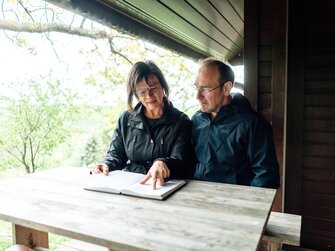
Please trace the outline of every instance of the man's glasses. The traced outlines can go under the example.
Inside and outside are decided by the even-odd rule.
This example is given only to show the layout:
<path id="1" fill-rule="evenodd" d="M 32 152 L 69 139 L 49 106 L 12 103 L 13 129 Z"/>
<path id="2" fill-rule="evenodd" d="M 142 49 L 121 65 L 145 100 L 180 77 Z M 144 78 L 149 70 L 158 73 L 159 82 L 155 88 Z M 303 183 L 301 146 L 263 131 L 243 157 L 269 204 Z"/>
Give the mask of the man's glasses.
<path id="1" fill-rule="evenodd" d="M 159 87 L 157 86 L 151 86 L 153 87 L 143 88 L 145 89 L 140 89 L 136 90 L 136 93 L 138 97 L 145 97 L 147 93 L 147 92 L 151 94 L 157 92 L 157 91 Z"/>
<path id="2" fill-rule="evenodd" d="M 200 94 L 205 94 L 210 92 L 222 86 L 221 84 L 213 88 L 203 87 L 198 88 L 196 84 L 193 85 L 196 91 L 202 93 Z"/>

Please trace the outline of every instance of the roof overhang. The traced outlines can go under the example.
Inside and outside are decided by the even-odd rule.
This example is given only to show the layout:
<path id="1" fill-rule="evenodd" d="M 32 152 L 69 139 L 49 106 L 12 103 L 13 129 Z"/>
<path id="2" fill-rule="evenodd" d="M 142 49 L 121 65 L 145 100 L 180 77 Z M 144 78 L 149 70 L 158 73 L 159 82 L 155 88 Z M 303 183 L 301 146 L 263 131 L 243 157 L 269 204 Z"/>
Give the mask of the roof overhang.
<path id="1" fill-rule="evenodd" d="M 236 64 L 240 64 L 243 53 L 243 47 L 244 43 L 243 39 L 244 17 L 243 0 L 130 0 L 64 0 L 60 1 L 54 0 L 47 0 L 47 1 L 87 17 L 100 23 L 136 36 L 180 53 L 191 58 L 198 59 L 209 57 L 215 57 Z"/>

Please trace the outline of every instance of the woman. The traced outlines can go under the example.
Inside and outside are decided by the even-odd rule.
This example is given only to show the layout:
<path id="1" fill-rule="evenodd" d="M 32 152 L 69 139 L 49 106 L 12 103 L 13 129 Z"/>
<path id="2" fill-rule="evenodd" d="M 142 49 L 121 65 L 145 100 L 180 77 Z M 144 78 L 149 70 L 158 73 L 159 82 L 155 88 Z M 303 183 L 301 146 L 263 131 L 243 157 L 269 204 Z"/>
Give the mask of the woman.
<path id="1" fill-rule="evenodd" d="M 107 154 L 103 161 L 91 169 L 95 173 L 103 173 L 107 175 L 109 171 L 124 169 L 127 171 L 146 174 L 146 177 L 140 182 L 144 184 L 152 177 L 153 182 L 153 187 L 155 190 L 157 181 L 160 185 L 164 185 L 167 178 L 189 178 L 193 176 L 193 148 L 191 142 L 191 124 L 187 115 L 174 108 L 169 100 L 169 88 L 161 70 L 151 61 L 139 62 L 134 64 L 129 74 L 127 82 L 128 104 L 128 111 L 124 112 L 119 119 Z M 139 101 L 134 109 L 132 105 L 134 96 Z"/>

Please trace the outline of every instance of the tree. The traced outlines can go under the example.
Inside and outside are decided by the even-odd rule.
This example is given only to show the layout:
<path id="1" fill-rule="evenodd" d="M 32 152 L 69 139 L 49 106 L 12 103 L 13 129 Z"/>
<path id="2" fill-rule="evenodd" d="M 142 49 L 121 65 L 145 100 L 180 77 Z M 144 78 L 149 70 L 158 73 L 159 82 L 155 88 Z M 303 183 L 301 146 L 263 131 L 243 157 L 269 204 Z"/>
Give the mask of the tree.
<path id="1" fill-rule="evenodd" d="M 1 109 L 1 113 L 5 127 L 0 128 L 0 147 L 7 153 L 11 160 L 11 163 L 17 166 L 23 165 L 27 173 L 31 173 L 50 164 L 44 162 L 47 158 L 58 145 L 64 141 L 70 132 L 67 128 L 65 121 L 75 115 L 76 109 L 72 104 L 74 96 L 67 90 L 62 89 L 59 81 L 50 80 L 43 77 L 39 79 L 34 79 L 29 82 L 28 87 L 23 89 L 19 87 L 21 83 L 13 83 L 9 86 L 13 91 L 14 95 L 11 97 L 5 96 L 1 96 L 2 104 Z"/>
<path id="2" fill-rule="evenodd" d="M 96 137 L 94 136 L 90 138 L 86 144 L 85 148 L 84 155 L 81 156 L 81 165 L 88 166 L 90 165 L 98 162 L 99 158 L 101 158 L 101 156 L 97 156 L 98 150 L 98 141 Z"/>
<path id="3" fill-rule="evenodd" d="M 99 128 L 100 132 L 93 131 L 99 142 L 108 142 L 120 110 L 126 110 L 125 100 L 116 100 L 119 96 L 121 84 L 125 83 L 125 79 L 133 62 L 146 59 L 152 59 L 159 65 L 166 77 L 171 89 L 171 97 L 175 106 L 182 110 L 187 110 L 190 104 L 184 101 L 194 95 L 188 91 L 192 85 L 192 81 L 188 79 L 193 75 L 194 69 L 189 67 L 191 61 L 177 54 L 146 42 L 101 25 L 83 17 L 66 11 L 44 1 L 14 0 L 1 0 L 0 19 L 0 27 L 3 31 L 1 39 L 8 39 L 20 50 L 24 50 L 37 57 L 44 53 L 36 42 L 36 36 L 47 43 L 53 52 L 54 57 L 71 73 L 77 71 L 72 66 L 85 65 L 81 74 L 82 79 L 73 81 L 73 75 L 68 77 L 69 81 L 48 79 L 47 83 L 58 83 L 58 89 L 62 89 L 66 86 L 73 87 L 73 82 L 82 84 L 82 90 L 88 89 L 87 93 L 76 96 L 76 103 L 100 107 L 106 112 L 104 121 L 97 121 L 93 123 L 101 123 Z M 73 118 L 63 115 L 63 106 L 69 108 L 69 104 L 62 103 L 58 107 L 56 102 L 53 113 L 43 110 L 45 116 L 51 116 L 51 120 L 55 120 L 56 125 L 64 129 L 48 139 L 33 131 L 21 121 L 22 126 L 13 127 L 2 130 L 0 149 L 0 157 L 5 153 L 1 150 L 6 149 L 6 154 L 11 156 L 9 163 L 15 164 L 19 163 L 23 164 L 28 172 L 33 172 L 37 168 L 45 166 L 45 157 L 52 153 L 59 143 L 71 138 L 67 138 L 68 132 L 64 126 L 74 124 Z M 16 94 L 17 99 L 9 98 L 5 99 L 7 107 L 16 108 L 16 113 L 11 110 L 4 112 L 3 118 L 7 120 L 7 125 L 12 125 L 21 117 L 28 121 L 35 121 L 36 117 L 42 110 L 36 110 L 32 112 L 18 113 L 27 103 L 31 106 L 30 110 L 38 109 L 36 103 L 30 103 L 23 91 Z M 76 51 L 82 56 L 74 62 L 67 62 L 68 58 L 63 51 L 75 39 Z M 28 158 L 29 134 L 36 139 L 44 139 L 39 148 L 32 148 L 35 152 Z M 34 98 L 35 92 L 46 92 L 45 88 L 49 88 L 47 84 L 38 87 L 42 82 L 36 79 L 30 81 L 36 84 L 29 95 Z M 23 89 L 24 81 L 14 83 L 18 90 Z M 20 69 L 13 69 L 13 76 Z M 103 100 L 114 101 L 103 104 Z M 92 98 L 91 93 L 97 94 Z M 86 142 L 87 136 L 81 143 Z M 1 45 L 0 50 L 5 49 Z M 51 61 L 50 55 L 47 60 Z M 79 164 L 80 156 L 78 162 L 73 164 Z M 83 146 L 81 150 L 85 151 Z"/>

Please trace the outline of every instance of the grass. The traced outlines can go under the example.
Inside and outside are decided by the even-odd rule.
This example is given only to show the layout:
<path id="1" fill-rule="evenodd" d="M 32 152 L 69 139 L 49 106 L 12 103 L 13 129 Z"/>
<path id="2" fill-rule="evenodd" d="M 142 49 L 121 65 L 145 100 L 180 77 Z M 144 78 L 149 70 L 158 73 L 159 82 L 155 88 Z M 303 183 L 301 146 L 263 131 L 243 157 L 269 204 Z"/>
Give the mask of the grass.
<path id="1" fill-rule="evenodd" d="M 12 224 L 9 222 L 5 222 L 7 221 L 0 220 L 0 251 L 2 251 L 9 247 L 13 245 L 12 238 Z M 50 250 L 54 250 L 58 247 L 60 243 L 66 242 L 70 240 L 70 238 L 50 233 L 49 234 L 49 248 Z"/>

